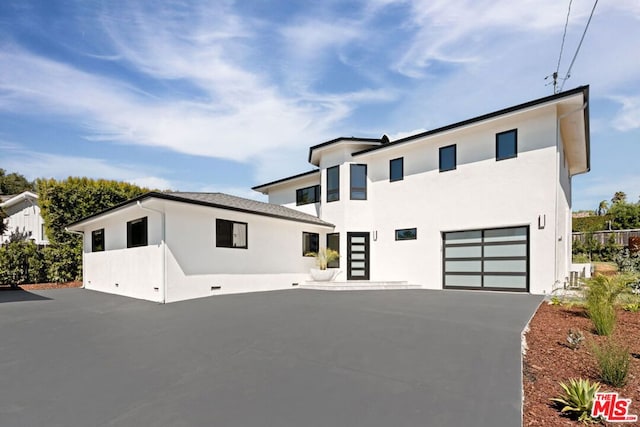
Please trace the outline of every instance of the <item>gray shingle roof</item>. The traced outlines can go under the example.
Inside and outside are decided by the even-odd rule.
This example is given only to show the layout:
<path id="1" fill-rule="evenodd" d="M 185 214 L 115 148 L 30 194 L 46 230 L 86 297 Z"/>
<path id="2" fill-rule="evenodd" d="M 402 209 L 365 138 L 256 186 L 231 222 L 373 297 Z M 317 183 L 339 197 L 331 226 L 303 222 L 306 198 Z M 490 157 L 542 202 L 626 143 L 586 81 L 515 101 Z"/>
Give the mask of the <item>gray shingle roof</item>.
<path id="1" fill-rule="evenodd" d="M 276 217 L 327 226 L 332 226 L 334 225 L 324 221 L 315 216 L 311 215 L 283 206 L 230 195 L 222 193 L 177 192 L 169 192 L 165 193 L 155 193 L 150 196 L 156 196 L 162 194 L 169 196 L 167 199 L 175 199 L 176 201 L 195 202 L 199 204 L 208 205 L 215 207 L 223 208 Z"/>

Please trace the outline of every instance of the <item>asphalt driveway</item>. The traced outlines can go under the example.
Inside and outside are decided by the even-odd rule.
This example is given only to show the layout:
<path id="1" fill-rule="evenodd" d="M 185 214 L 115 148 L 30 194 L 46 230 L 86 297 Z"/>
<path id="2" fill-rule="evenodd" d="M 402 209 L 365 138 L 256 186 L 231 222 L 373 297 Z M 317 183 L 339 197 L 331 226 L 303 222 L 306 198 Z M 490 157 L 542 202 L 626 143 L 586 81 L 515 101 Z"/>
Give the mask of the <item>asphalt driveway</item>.
<path id="1" fill-rule="evenodd" d="M 514 427 L 521 423 L 520 334 L 542 297 L 518 294 L 421 290 L 336 292 L 297 290 L 222 296 L 162 305 L 79 289 L 30 292 L 0 291 L 0 426 L 56 427 L 129 426 L 143 427 L 220 426 L 326 427 L 331 426 L 471 426 Z"/>

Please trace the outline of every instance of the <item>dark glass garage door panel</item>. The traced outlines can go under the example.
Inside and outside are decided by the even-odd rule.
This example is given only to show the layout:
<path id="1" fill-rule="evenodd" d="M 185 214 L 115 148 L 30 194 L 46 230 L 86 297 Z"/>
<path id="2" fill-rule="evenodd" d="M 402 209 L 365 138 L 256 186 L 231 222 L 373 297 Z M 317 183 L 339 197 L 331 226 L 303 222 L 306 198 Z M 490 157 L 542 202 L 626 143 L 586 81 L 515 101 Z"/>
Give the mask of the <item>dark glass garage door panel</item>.
<path id="1" fill-rule="evenodd" d="M 528 227 L 513 227 L 507 228 L 449 232 L 443 233 L 444 254 L 443 259 L 443 288 L 453 288 L 523 291 L 528 291 L 528 273 L 529 269 L 528 256 L 529 232 Z"/>

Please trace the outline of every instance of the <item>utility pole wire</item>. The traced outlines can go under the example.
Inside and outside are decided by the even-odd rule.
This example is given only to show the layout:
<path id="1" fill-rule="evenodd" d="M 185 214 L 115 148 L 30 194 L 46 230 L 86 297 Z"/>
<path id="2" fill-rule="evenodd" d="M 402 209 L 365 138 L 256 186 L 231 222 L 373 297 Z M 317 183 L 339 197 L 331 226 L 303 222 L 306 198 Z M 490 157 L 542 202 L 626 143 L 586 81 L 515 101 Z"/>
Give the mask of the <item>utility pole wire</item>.
<path id="1" fill-rule="evenodd" d="M 553 73 L 553 85 L 554 93 L 558 93 L 557 88 L 557 79 L 561 62 L 565 40 L 567 32 L 569 18 L 572 4 L 572 0 L 570 0 L 569 3 L 565 24 L 562 40 L 558 61 L 555 73 Z"/>
<path id="2" fill-rule="evenodd" d="M 568 69 L 565 77 L 559 90 L 562 91 L 565 81 L 570 77 L 570 73 L 582 44 L 594 13 L 596 7 L 598 3 L 598 0 L 595 0 L 591 13 L 588 20 L 576 51 Z"/>

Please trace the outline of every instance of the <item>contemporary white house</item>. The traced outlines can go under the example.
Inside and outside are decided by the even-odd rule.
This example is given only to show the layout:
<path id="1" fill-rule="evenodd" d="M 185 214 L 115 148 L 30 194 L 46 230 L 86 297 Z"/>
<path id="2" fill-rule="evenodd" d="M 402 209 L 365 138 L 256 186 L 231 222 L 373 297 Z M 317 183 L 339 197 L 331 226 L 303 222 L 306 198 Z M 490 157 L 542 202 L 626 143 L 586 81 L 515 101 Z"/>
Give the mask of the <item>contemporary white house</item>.
<path id="1" fill-rule="evenodd" d="M 25 234 L 38 245 L 45 245 L 49 244 L 44 228 L 44 223 L 40 213 L 40 208 L 38 204 L 38 195 L 30 191 L 25 191 L 16 195 L 0 195 L 0 206 L 7 216 L 4 220 L 7 226 L 4 234 L 0 235 L 0 245 L 9 240 L 9 236 L 16 231 Z"/>
<path id="2" fill-rule="evenodd" d="M 343 137 L 310 147 L 308 159 L 314 170 L 253 187 L 268 197 L 268 204 L 216 193 L 150 193 L 70 225 L 69 230 L 84 233 L 84 283 L 87 288 L 165 302 L 223 293 L 289 288 L 310 280 L 308 272 L 314 261 L 303 254 L 324 247 L 336 248 L 342 257 L 331 266 L 339 269 L 337 282 L 403 282 L 429 289 L 503 290 L 545 294 L 567 282 L 571 258 L 571 177 L 590 170 L 588 85 L 394 141 L 384 136 L 380 139 Z"/>

